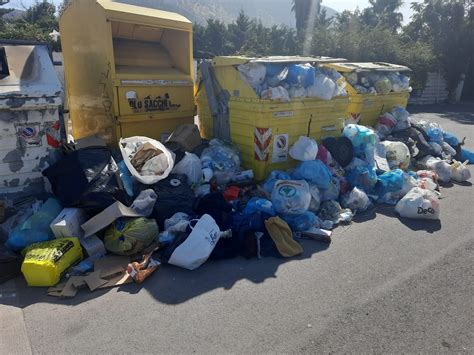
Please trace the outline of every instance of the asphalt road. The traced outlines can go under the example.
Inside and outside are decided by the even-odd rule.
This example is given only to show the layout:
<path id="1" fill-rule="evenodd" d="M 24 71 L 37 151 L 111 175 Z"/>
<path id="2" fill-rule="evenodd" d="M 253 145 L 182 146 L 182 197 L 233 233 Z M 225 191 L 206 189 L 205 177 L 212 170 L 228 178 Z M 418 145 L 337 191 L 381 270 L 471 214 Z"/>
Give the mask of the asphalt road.
<path id="1" fill-rule="evenodd" d="M 209 263 L 192 272 L 169 266 L 159 270 L 141 287 L 134 285 L 95 293 L 81 292 L 74 300 L 60 300 L 46 296 L 45 289 L 28 289 L 21 278 L 0 287 L 0 347 L 3 353 L 195 353 L 396 353 L 474 353 L 473 272 L 474 239 L 473 226 L 474 188 L 470 185 L 453 185 L 442 189 L 441 222 L 401 220 L 394 215 L 393 208 L 379 207 L 374 214 L 361 216 L 350 226 L 336 229 L 331 246 L 309 241 L 304 242 L 305 253 L 301 257 L 287 260 L 269 259 L 247 261 L 243 259 Z M 414 116 L 439 122 L 447 130 L 468 138 L 467 146 L 474 150 L 474 104 L 424 107 Z"/>

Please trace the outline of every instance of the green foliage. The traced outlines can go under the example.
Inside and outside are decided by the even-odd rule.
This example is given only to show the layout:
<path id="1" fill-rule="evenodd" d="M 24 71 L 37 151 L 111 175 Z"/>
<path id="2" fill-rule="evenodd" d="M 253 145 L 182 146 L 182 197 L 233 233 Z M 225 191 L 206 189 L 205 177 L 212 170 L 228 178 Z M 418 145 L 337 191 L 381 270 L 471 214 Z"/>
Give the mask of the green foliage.
<path id="1" fill-rule="evenodd" d="M 56 15 L 56 9 L 55 5 L 45 0 L 41 1 L 38 1 L 25 11 L 25 15 L 21 18 L 7 22 L 3 21 L 0 26 L 0 38 L 8 39 L 25 40 L 48 42 L 52 44 L 53 47 L 57 47 L 59 44 L 53 43 L 49 35 L 53 30 L 58 30 L 58 21 Z"/>

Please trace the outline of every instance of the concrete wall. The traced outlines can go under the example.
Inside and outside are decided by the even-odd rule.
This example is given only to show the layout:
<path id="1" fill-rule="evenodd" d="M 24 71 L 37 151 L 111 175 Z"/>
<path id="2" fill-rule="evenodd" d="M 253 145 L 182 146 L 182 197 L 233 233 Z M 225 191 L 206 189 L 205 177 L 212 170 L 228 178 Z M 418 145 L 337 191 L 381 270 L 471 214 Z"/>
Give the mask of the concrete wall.
<path id="1" fill-rule="evenodd" d="M 428 73 L 427 83 L 420 96 L 416 93 L 412 93 L 408 104 L 419 105 L 434 104 L 444 102 L 448 99 L 447 83 L 440 73 Z"/>

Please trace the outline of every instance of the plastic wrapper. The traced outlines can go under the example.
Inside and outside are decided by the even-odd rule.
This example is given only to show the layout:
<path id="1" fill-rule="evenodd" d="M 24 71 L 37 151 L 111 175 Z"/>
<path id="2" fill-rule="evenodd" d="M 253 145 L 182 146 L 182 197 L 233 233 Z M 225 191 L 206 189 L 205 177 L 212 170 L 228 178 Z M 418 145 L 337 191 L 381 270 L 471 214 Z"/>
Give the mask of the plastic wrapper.
<path id="1" fill-rule="evenodd" d="M 305 180 L 316 185 L 319 188 L 326 188 L 329 186 L 332 176 L 331 172 L 328 168 L 322 161 L 318 160 L 309 161 L 301 162 L 293 172 L 292 175 L 293 179 L 298 180 Z"/>
<path id="2" fill-rule="evenodd" d="M 208 161 L 218 184 L 224 184 L 230 182 L 235 174 L 240 170 L 240 159 L 237 151 L 221 142 L 219 139 L 212 139 L 209 144 L 209 147 L 204 150 L 201 155 L 201 159 L 203 171 L 205 167 L 204 162 Z"/>
<path id="3" fill-rule="evenodd" d="M 188 214 L 180 212 L 178 212 L 168 219 L 165 220 L 164 225 L 165 231 L 172 233 L 179 233 L 186 232 L 186 230 L 190 222 L 190 218 Z"/>
<path id="4" fill-rule="evenodd" d="M 350 124 L 345 127 L 343 131 L 343 135 L 351 140 L 353 147 L 354 156 L 366 161 L 369 165 L 374 166 L 375 162 L 374 158 L 375 152 L 376 137 L 375 132 L 371 129 L 367 127 L 359 125 Z"/>
<path id="5" fill-rule="evenodd" d="M 291 180 L 291 176 L 286 172 L 277 170 L 273 170 L 269 175 L 263 184 L 263 189 L 267 192 L 271 194 L 274 188 L 274 186 L 277 180 Z"/>
<path id="6" fill-rule="evenodd" d="M 113 254 L 122 255 L 132 255 L 141 252 L 155 240 L 159 233 L 158 226 L 154 220 L 143 218 L 139 218 L 129 219 L 119 218 L 110 226 L 106 230 L 104 236 L 104 244 L 106 249 Z"/>
<path id="7" fill-rule="evenodd" d="M 280 180 L 276 182 L 272 195 L 272 200 L 273 206 L 277 213 L 291 215 L 298 215 L 307 211 L 310 205 L 311 199 L 311 195 L 308 183 L 303 180 Z"/>
<path id="8" fill-rule="evenodd" d="M 400 216 L 413 219 L 432 219 L 436 220 L 439 219 L 440 209 L 439 201 L 437 195 L 430 190 L 422 189 L 415 187 L 406 194 L 396 205 L 395 210 Z"/>
<path id="9" fill-rule="evenodd" d="M 353 211 L 363 212 L 370 208 L 372 204 L 369 198 L 365 192 L 355 187 L 352 191 L 343 196 L 341 203 L 342 207 L 347 208 Z"/>
<path id="10" fill-rule="evenodd" d="M 53 198 L 49 198 L 37 212 L 33 213 L 30 217 L 10 231 L 8 238 L 5 245 L 10 249 L 18 252 L 30 245 L 34 243 L 42 242 L 54 239 L 54 235 L 50 228 L 50 225 L 59 214 L 61 212 L 62 208 L 58 201 Z"/>
<path id="11" fill-rule="evenodd" d="M 306 211 L 308 212 L 303 213 L 299 215 L 281 215 L 281 218 L 286 222 L 287 222 L 293 232 L 301 232 L 306 231 L 316 226 L 318 222 L 318 217 L 312 212 Z"/>
<path id="12" fill-rule="evenodd" d="M 176 164 L 173 170 L 173 173 L 186 175 L 188 184 L 192 186 L 198 184 L 202 181 L 203 177 L 201 162 L 200 158 L 196 155 L 191 153 L 186 152 L 182 160 Z"/>
<path id="13" fill-rule="evenodd" d="M 386 155 L 387 161 L 391 169 L 395 169 L 399 168 L 403 170 L 407 170 L 410 164 L 411 158 L 409 149 L 404 143 L 400 142 L 388 141 L 380 142 L 384 147 Z"/>
<path id="14" fill-rule="evenodd" d="M 318 152 L 318 146 L 315 140 L 305 136 L 300 136 L 293 146 L 290 148 L 289 153 L 292 158 L 296 160 L 303 161 L 315 160 Z"/>

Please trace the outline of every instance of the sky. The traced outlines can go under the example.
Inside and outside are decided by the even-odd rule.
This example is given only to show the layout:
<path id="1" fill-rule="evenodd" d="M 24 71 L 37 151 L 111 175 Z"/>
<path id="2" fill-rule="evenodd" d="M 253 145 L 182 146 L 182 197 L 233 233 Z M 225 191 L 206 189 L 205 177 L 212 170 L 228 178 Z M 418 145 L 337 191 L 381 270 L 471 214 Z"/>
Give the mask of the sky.
<path id="1" fill-rule="evenodd" d="M 349 10 L 354 11 L 358 6 L 360 10 L 369 6 L 369 0 L 323 0 L 321 3 L 341 13 L 344 10 Z M 412 12 L 409 5 L 413 2 L 419 2 L 422 0 L 410 0 L 408 1 L 404 1 L 401 11 L 404 17 L 404 24 L 408 23 Z M 22 9 L 23 8 L 31 6 L 36 0 L 10 0 L 10 2 L 7 6 L 9 7 Z M 61 3 L 61 0 L 49 0 L 57 5 Z"/>

